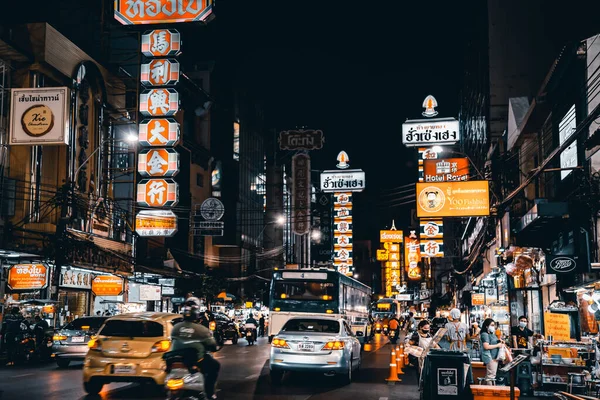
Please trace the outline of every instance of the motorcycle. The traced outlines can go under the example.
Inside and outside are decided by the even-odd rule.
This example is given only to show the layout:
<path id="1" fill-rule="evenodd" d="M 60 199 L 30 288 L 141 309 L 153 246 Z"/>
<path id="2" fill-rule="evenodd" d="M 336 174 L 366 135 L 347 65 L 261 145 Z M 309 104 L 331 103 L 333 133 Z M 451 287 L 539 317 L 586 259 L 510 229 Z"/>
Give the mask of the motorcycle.
<path id="1" fill-rule="evenodd" d="M 225 339 L 222 331 L 215 320 L 213 320 L 209 322 L 209 329 L 213 334 L 213 336 L 218 345 L 218 346 L 222 347 L 224 344 Z"/>
<path id="2" fill-rule="evenodd" d="M 397 332 L 396 330 L 391 330 L 389 334 L 390 342 L 390 343 L 395 344 L 396 344 L 398 339 Z"/>
<path id="3" fill-rule="evenodd" d="M 378 323 L 375 324 L 375 330 L 374 328 L 375 333 L 380 334 L 382 331 L 382 324 Z"/>
<path id="4" fill-rule="evenodd" d="M 251 346 L 255 343 L 257 336 L 257 330 L 255 325 L 253 324 L 245 324 L 245 336 L 249 346 Z"/>
<path id="5" fill-rule="evenodd" d="M 27 331 L 23 331 L 15 335 L 16 346 L 14 356 L 15 363 L 25 362 L 29 362 L 33 358 L 35 354 L 36 348 L 35 336 L 31 333 Z"/>
<path id="6" fill-rule="evenodd" d="M 383 325 L 383 334 L 387 336 L 389 334 L 389 330 L 388 325 Z"/>
<path id="7" fill-rule="evenodd" d="M 204 377 L 199 370 L 191 371 L 186 367 L 181 354 L 174 354 L 164 356 L 167 366 L 167 375 L 165 379 L 165 383 L 167 394 L 167 400 L 205 400 Z"/>

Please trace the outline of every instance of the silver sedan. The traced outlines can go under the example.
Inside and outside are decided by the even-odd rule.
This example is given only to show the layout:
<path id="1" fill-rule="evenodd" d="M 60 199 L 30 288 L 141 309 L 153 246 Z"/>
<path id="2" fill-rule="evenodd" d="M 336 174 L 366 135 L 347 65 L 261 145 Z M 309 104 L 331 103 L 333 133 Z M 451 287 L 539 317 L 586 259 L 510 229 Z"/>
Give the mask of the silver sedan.
<path id="1" fill-rule="evenodd" d="M 361 344 L 345 320 L 318 316 L 309 317 L 294 317 L 288 320 L 279 333 L 272 339 L 270 357 L 270 372 L 272 383 L 276 384 L 280 383 L 286 371 L 301 372 L 321 372 L 327 375 L 340 375 L 346 383 L 350 383 L 354 372 L 360 368 L 361 362 Z"/>
<path id="2" fill-rule="evenodd" d="M 88 343 L 93 335 L 95 335 L 108 317 L 83 317 L 74 320 L 62 328 L 56 331 L 53 337 L 53 344 L 52 349 L 53 355 L 59 367 L 64 368 L 68 366 L 71 361 L 83 361 L 88 350 Z"/>

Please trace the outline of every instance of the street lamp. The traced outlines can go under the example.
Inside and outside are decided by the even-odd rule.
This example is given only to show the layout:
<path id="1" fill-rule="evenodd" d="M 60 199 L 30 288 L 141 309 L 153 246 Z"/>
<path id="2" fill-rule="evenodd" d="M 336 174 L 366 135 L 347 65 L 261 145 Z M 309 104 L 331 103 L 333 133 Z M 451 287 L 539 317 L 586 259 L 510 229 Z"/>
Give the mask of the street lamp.
<path id="1" fill-rule="evenodd" d="M 284 215 L 280 215 L 276 217 L 274 221 L 268 222 L 266 223 L 261 231 L 258 236 L 262 238 L 262 236 L 265 230 L 268 225 L 276 224 L 278 226 L 284 226 L 286 219 Z"/>
<path id="2" fill-rule="evenodd" d="M 318 242 L 321 240 L 322 236 L 322 234 L 320 230 L 312 230 L 311 235 L 312 240 L 316 242 Z"/>
<path id="3" fill-rule="evenodd" d="M 104 145 L 108 142 L 121 142 L 134 143 L 138 141 L 138 136 L 131 133 L 126 135 L 127 136 L 123 139 L 109 138 L 103 139 L 97 147 L 79 166 L 75 171 L 74 178 L 76 179 L 78 174 L 82 167 L 86 165 L 89 160 L 100 150 L 102 149 Z"/>

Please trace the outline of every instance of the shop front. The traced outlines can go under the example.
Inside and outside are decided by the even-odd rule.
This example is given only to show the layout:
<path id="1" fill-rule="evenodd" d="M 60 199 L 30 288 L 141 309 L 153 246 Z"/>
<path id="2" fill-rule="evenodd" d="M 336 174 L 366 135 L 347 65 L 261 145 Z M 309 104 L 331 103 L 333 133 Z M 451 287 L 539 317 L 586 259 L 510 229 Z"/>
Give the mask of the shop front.
<path id="1" fill-rule="evenodd" d="M 124 293 L 126 293 L 126 282 L 125 278 L 116 275 L 108 274 L 103 274 L 94 276 L 91 282 L 91 289 L 93 296 L 93 311 L 94 315 L 99 312 L 103 315 L 116 315 L 121 313 L 139 311 L 136 309 L 130 310 L 128 306 L 128 301 Z"/>
<path id="2" fill-rule="evenodd" d="M 91 283 L 95 275 L 93 271 L 75 267 L 67 266 L 63 266 L 60 273 L 58 297 L 59 321 L 59 325 L 63 325 L 77 318 L 84 316 L 91 315 L 90 307 L 92 303 Z"/>

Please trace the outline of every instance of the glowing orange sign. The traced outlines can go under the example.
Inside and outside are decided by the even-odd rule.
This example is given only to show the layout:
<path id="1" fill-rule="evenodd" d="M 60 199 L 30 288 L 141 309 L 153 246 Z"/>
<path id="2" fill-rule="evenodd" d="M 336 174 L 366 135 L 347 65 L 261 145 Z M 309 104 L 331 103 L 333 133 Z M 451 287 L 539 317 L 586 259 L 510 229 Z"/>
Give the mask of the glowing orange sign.
<path id="1" fill-rule="evenodd" d="M 97 296 L 118 296 L 122 294 L 124 282 L 122 278 L 116 276 L 106 275 L 100 275 L 93 279 L 91 288 L 93 293 Z"/>
<path id="2" fill-rule="evenodd" d="M 416 183 L 417 203 L 417 217 L 421 218 L 436 217 L 460 217 L 489 216 L 489 181 L 467 181 L 463 182 Z"/>
<path id="3" fill-rule="evenodd" d="M 7 286 L 12 290 L 40 290 L 46 288 L 48 283 L 48 268 L 42 264 L 17 264 L 10 267 L 8 271 Z"/>
<path id="4" fill-rule="evenodd" d="M 134 0 L 114 0 L 114 16 L 117 21 L 124 25 L 161 24 L 202 21 L 207 21 L 213 15 L 213 10 L 214 0 Z"/>

